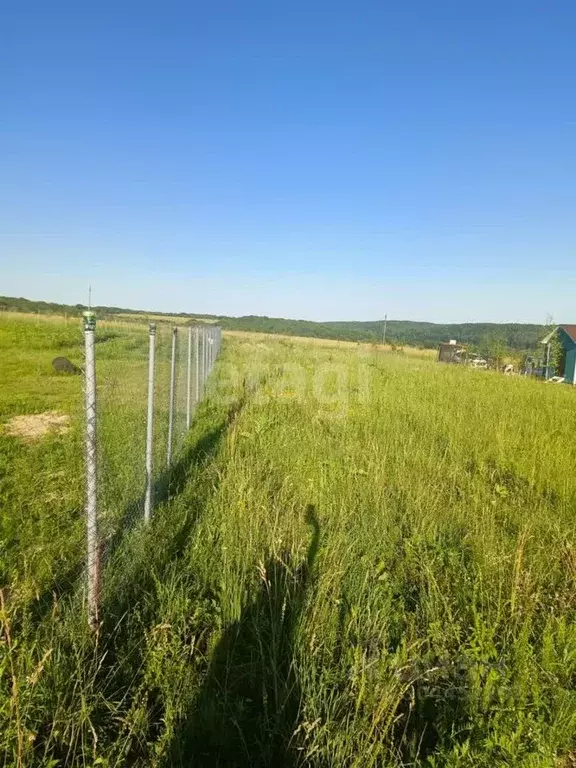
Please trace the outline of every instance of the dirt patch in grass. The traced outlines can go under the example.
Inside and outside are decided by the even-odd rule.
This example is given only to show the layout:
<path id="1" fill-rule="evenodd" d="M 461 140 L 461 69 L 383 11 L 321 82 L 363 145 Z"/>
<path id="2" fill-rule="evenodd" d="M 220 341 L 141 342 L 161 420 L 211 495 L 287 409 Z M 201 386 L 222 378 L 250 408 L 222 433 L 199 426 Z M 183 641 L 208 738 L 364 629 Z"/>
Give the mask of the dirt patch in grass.
<path id="1" fill-rule="evenodd" d="M 19 437 L 26 441 L 34 441 L 40 439 L 50 432 L 55 432 L 59 434 L 67 432 L 70 427 L 70 416 L 53 411 L 47 411 L 43 413 L 37 414 L 15 416 L 5 424 L 5 431 L 8 435 Z"/>

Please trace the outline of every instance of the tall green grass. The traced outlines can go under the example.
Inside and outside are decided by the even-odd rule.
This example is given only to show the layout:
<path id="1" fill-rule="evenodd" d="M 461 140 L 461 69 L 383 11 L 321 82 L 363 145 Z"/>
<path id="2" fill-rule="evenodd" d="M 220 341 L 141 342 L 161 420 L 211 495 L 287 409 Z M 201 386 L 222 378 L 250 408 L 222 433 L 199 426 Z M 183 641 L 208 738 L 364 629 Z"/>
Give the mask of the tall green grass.
<path id="1" fill-rule="evenodd" d="M 81 588 L 59 592 L 41 602 L 47 588 L 82 557 L 81 448 L 76 431 L 32 446 L 1 436 L 0 453 L 7 478 L 1 490 L 3 520 L 34 519 L 21 539 L 13 522 L 2 530 L 5 559 L 1 637 L 0 747 L 6 765 L 277 766 L 570 766 L 576 744 L 576 594 L 574 392 L 569 388 L 370 351 L 305 346 L 285 340 L 228 339 L 209 392 L 168 476 L 163 476 L 152 526 L 119 526 L 140 490 L 145 388 L 145 337 L 122 331 L 104 344 L 99 358 L 103 380 L 101 440 L 109 479 L 103 489 L 107 536 L 114 537 L 103 578 L 102 625 L 96 638 L 87 632 Z M 1 387 L 3 415 L 17 411 L 14 376 L 41 363 L 43 352 L 29 347 Z M 57 385 L 26 374 L 26 387 L 36 409 Z M 60 408 L 79 414 L 77 382 L 62 382 Z M 36 473 L 57 500 L 49 503 L 33 481 Z M 75 521 L 70 531 L 61 523 L 67 515 Z M 33 547 L 47 547 L 42 559 Z"/>

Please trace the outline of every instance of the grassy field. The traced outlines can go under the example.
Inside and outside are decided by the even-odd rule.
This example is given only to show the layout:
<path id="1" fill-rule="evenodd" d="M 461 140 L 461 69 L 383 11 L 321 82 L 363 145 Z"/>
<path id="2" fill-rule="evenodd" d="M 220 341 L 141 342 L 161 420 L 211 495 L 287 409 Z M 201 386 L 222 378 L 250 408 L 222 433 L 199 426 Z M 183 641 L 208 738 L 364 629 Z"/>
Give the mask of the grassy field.
<path id="1" fill-rule="evenodd" d="M 185 324 L 191 321 L 188 318 L 177 315 L 156 314 L 152 313 L 148 314 L 123 312 L 117 313 L 113 316 L 120 322 L 132 322 L 141 323 L 149 321 L 160 323 L 179 324 Z M 218 322 L 213 318 L 207 318 L 197 317 L 194 321 L 211 324 Z"/>
<path id="2" fill-rule="evenodd" d="M 141 526 L 147 335 L 144 326 L 101 325 L 98 347 L 102 528 L 106 552 L 99 633 L 87 631 L 82 576 L 84 533 L 82 506 L 81 377 L 55 376 L 49 363 L 58 353 L 82 364 L 79 324 L 0 316 L 0 521 L 2 602 L 0 612 L 0 752 L 5 766 L 370 766 L 570 768 L 576 761 L 576 442 L 576 395 L 571 388 L 439 364 L 424 356 L 397 354 L 368 345 L 321 344 L 261 335 L 228 335 L 209 390 L 168 474 L 162 471 L 167 380 L 167 335 L 160 342 L 156 509 L 151 526 Z M 13 416 L 47 411 L 70 415 L 69 431 L 30 441 L 7 433 Z"/>

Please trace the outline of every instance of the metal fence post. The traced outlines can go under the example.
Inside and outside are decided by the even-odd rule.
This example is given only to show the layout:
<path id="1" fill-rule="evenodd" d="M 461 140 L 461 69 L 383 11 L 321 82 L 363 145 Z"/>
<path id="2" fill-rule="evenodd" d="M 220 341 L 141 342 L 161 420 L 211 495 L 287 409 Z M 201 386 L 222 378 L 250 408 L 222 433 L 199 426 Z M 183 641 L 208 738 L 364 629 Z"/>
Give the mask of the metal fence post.
<path id="1" fill-rule="evenodd" d="M 177 339 L 178 333 L 178 328 L 174 326 L 172 334 L 172 348 L 171 367 L 170 390 L 169 412 L 168 433 L 167 458 L 167 466 L 171 466 L 173 445 L 173 437 L 175 394 L 176 362 Z"/>
<path id="2" fill-rule="evenodd" d="M 206 327 L 204 330 L 204 351 L 205 355 L 204 378 L 204 392 L 206 388 L 206 381 L 208 377 L 209 354 L 208 351 L 208 330 Z"/>
<path id="3" fill-rule="evenodd" d="M 209 377 L 211 370 L 211 329 L 210 326 L 207 330 L 207 355 L 208 359 L 207 366 L 207 373 Z"/>
<path id="4" fill-rule="evenodd" d="M 205 328 L 201 328 L 202 348 L 202 354 L 201 352 L 202 360 L 202 365 L 201 388 L 201 394 L 203 395 L 204 391 L 204 387 L 206 375 L 206 345 Z"/>
<path id="5" fill-rule="evenodd" d="M 199 331 L 198 326 L 195 330 L 195 404 L 199 403 L 200 395 L 200 372 L 199 361 Z"/>
<path id="6" fill-rule="evenodd" d="M 144 516 L 145 521 L 148 523 L 151 517 L 152 505 L 152 482 L 153 460 L 153 428 L 154 406 L 154 387 L 156 324 L 150 322 L 149 329 L 149 354 L 148 387 L 147 424 L 146 447 L 145 465 L 146 471 L 146 484 L 145 493 Z"/>
<path id="7" fill-rule="evenodd" d="M 86 493 L 85 506 L 87 529 L 87 576 L 88 580 L 87 591 L 88 623 L 91 629 L 96 630 L 98 623 L 98 610 L 100 579 L 97 508 L 97 467 L 96 444 L 96 382 L 95 359 L 95 339 L 96 317 L 92 311 L 83 312 L 85 345 L 85 417 L 86 421 L 85 452 Z"/>
<path id="8" fill-rule="evenodd" d="M 192 383 L 191 379 L 192 367 L 192 326 L 188 326 L 188 346 L 187 369 L 187 388 L 186 411 L 186 427 L 189 431 L 191 424 L 191 389 Z"/>

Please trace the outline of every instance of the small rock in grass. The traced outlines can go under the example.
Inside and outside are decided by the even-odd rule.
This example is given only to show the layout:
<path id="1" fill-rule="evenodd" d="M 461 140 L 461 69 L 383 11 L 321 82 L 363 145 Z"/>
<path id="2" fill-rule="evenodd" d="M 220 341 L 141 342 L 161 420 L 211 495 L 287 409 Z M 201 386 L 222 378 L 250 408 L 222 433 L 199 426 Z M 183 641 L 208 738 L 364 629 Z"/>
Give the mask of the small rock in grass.
<path id="1" fill-rule="evenodd" d="M 65 357 L 57 357 L 52 361 L 52 365 L 56 373 L 74 374 L 76 375 L 82 373 L 81 369 Z"/>

